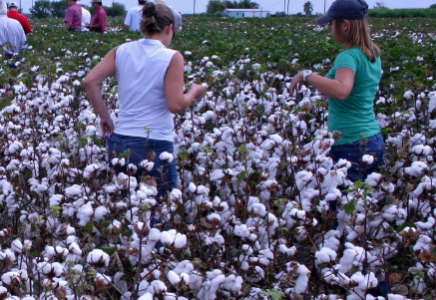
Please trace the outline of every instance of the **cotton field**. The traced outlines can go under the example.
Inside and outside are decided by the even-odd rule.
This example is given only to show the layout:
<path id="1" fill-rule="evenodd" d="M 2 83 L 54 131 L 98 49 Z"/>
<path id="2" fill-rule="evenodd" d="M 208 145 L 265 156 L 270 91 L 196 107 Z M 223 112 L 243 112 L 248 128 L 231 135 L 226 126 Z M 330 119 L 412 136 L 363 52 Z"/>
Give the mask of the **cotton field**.
<path id="1" fill-rule="evenodd" d="M 180 188 L 172 190 L 160 204 L 154 216 L 160 221 L 152 227 L 152 208 L 157 205 L 155 183 L 147 177 L 138 182 L 134 175 L 138 169 L 123 156 L 109 157 L 100 131 L 99 120 L 88 100 L 82 83 L 86 75 L 111 48 L 141 36 L 120 29 L 120 20 L 112 20 L 108 34 L 72 35 L 65 33 L 56 20 L 37 21 L 29 41 L 30 48 L 20 58 L 5 61 L 0 68 L 0 94 L 2 108 L 0 120 L 0 246 L 0 299 L 82 300 L 101 299 L 179 300 L 254 299 L 378 300 L 429 299 L 435 297 L 436 275 L 436 197 L 435 148 L 436 108 L 434 19 L 402 20 L 371 19 L 374 40 L 381 47 L 384 73 L 375 102 L 375 112 L 386 143 L 385 161 L 377 172 L 369 175 L 365 182 L 352 183 L 346 179 L 349 161 L 341 160 L 335 164 L 327 155 L 335 140 L 327 129 L 327 100 L 309 85 L 294 95 L 289 94 L 290 79 L 299 69 L 310 68 L 326 74 L 340 49 L 331 41 L 328 32 L 305 19 L 228 20 L 210 19 L 186 19 L 183 32 L 176 36 L 173 47 L 184 54 L 187 87 L 195 81 L 208 85 L 205 96 L 175 118 L 175 152 L 144 160 L 139 167 L 146 172 L 152 169 L 156 160 L 168 161 L 177 160 Z M 118 112 L 117 85 L 114 77 L 102 85 L 104 98 L 115 120 Z M 115 166 L 127 166 L 128 173 L 116 175 L 109 166 L 109 158 Z M 329 211 L 329 201 L 338 200 L 338 211 Z M 366 154 L 361 160 L 370 165 L 374 158 Z"/>

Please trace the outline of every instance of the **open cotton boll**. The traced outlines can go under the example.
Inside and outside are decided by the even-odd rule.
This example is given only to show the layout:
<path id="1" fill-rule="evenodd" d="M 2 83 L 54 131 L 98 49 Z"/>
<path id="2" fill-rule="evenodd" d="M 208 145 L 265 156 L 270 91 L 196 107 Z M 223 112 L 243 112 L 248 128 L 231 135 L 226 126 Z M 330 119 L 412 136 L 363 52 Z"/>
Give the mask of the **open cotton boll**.
<path id="1" fill-rule="evenodd" d="M 22 253 L 23 247 L 22 243 L 19 239 L 15 239 L 11 244 L 11 248 L 14 252 L 18 253 Z"/>
<path id="2" fill-rule="evenodd" d="M 174 155 L 168 152 L 164 152 L 160 154 L 159 159 L 164 162 L 168 163 L 172 163 L 174 159 Z"/>
<path id="3" fill-rule="evenodd" d="M 94 221 L 99 222 L 99 221 L 104 219 L 105 217 L 109 212 L 109 211 L 106 207 L 102 206 L 100 206 L 96 208 L 94 214 L 94 218 L 93 216 Z"/>
<path id="4" fill-rule="evenodd" d="M 212 213 L 207 216 L 207 220 L 212 223 L 215 222 L 220 222 L 221 220 L 221 216 L 218 214 L 216 213 Z"/>
<path id="5" fill-rule="evenodd" d="M 374 172 L 370 174 L 369 174 L 365 181 L 366 184 L 373 187 L 377 186 L 381 181 L 383 178 L 383 176 L 381 174 Z"/>
<path id="6" fill-rule="evenodd" d="M 181 281 L 181 280 L 180 276 L 176 274 L 173 270 L 172 270 L 168 272 L 167 275 L 168 280 L 172 283 L 170 284 L 176 285 L 180 283 Z"/>
<path id="7" fill-rule="evenodd" d="M 94 211 L 92 207 L 92 203 L 93 202 L 89 201 L 88 202 L 80 207 L 77 213 L 77 218 L 79 219 L 79 223 L 77 223 L 81 226 L 85 226 L 91 219 L 94 213 Z"/>
<path id="8" fill-rule="evenodd" d="M 174 188 L 176 189 L 172 189 L 170 195 L 170 199 L 173 201 L 177 201 L 181 203 L 183 202 L 183 195 L 182 190 Z"/>
<path id="9" fill-rule="evenodd" d="M 82 187 L 76 184 L 69 187 L 65 188 L 65 195 L 69 197 L 72 197 L 81 195 L 83 192 Z"/>
<path id="10" fill-rule="evenodd" d="M 139 300 L 152 300 L 154 299 L 152 294 L 147 292 L 146 293 L 142 295 L 142 296 L 137 299 Z"/>
<path id="11" fill-rule="evenodd" d="M 50 196 L 49 203 L 50 201 L 50 206 L 59 206 L 60 202 L 63 200 L 64 196 L 59 194 L 55 194 L 55 195 Z"/>
<path id="12" fill-rule="evenodd" d="M 187 242 L 187 239 L 186 235 L 178 233 L 177 232 L 174 242 L 174 247 L 178 249 L 180 249 L 186 246 Z"/>
<path id="13" fill-rule="evenodd" d="M 415 222 L 415 224 L 419 229 L 424 230 L 428 230 L 433 228 L 435 224 L 435 219 L 431 216 L 429 216 L 427 222 L 421 222 L 423 221 Z"/>
<path id="14" fill-rule="evenodd" d="M 305 265 L 300 264 L 297 270 L 298 275 L 297 279 L 295 283 L 294 292 L 298 294 L 304 293 L 307 289 L 309 279 L 308 276 L 308 274 L 312 273 L 310 271 Z"/>
<path id="15" fill-rule="evenodd" d="M 160 236 L 160 241 L 165 245 L 169 245 L 173 244 L 177 231 L 173 229 L 170 230 L 162 232 Z"/>
<path id="16" fill-rule="evenodd" d="M 225 175 L 223 171 L 224 170 L 219 169 L 215 169 L 210 175 L 210 180 L 213 181 L 217 181 L 223 178 Z"/>
<path id="17" fill-rule="evenodd" d="M 13 280 L 16 280 L 21 283 L 21 277 L 19 272 L 15 271 L 11 271 L 6 273 L 1 276 L 2 282 L 9 285 L 11 284 Z"/>
<path id="18" fill-rule="evenodd" d="M 316 258 L 315 263 L 317 265 L 325 263 L 328 263 L 335 260 L 337 256 L 337 253 L 331 249 L 329 248 L 324 247 L 314 253 Z"/>
<path id="19" fill-rule="evenodd" d="M 387 295 L 388 299 L 389 300 L 405 300 L 406 297 L 402 295 L 394 294 L 389 294 Z"/>
<path id="20" fill-rule="evenodd" d="M 247 225 L 246 224 L 242 224 L 240 225 L 235 225 L 234 230 L 234 234 L 241 237 L 245 238 L 249 237 L 250 233 L 250 231 Z"/>
<path id="21" fill-rule="evenodd" d="M 152 228 L 149 233 L 147 239 L 151 241 L 159 241 L 161 238 L 161 234 L 160 230 L 156 228 Z"/>
<path id="22" fill-rule="evenodd" d="M 424 171 L 428 169 L 428 165 L 424 162 L 416 161 L 415 162 L 414 161 L 410 167 L 408 167 L 404 168 L 405 173 L 415 177 L 421 176 L 424 172 Z"/>
<path id="23" fill-rule="evenodd" d="M 342 273 L 346 273 L 352 266 L 356 256 L 356 252 L 354 250 L 350 249 L 346 249 L 343 253 L 343 255 L 340 260 L 339 262 L 340 266 L 339 271 Z"/>
<path id="24" fill-rule="evenodd" d="M 363 155 L 362 160 L 365 163 L 369 165 L 373 164 L 374 160 L 374 156 L 372 155 Z"/>
<path id="25" fill-rule="evenodd" d="M 109 266 L 110 259 L 109 255 L 100 249 L 95 249 L 88 253 L 86 260 L 89 264 L 93 265 L 102 263 L 105 267 L 107 267 Z"/>

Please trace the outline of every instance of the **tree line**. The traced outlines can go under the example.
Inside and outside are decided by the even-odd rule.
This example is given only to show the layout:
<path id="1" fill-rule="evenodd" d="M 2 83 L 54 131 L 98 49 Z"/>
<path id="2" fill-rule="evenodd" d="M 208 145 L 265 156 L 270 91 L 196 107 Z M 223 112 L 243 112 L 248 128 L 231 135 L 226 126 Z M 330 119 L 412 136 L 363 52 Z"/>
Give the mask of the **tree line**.
<path id="1" fill-rule="evenodd" d="M 260 7 L 261 6 L 257 3 L 249 0 L 233 1 L 227 0 L 222 1 L 218 0 L 210 0 L 207 5 L 206 13 L 209 15 L 217 16 L 221 16 L 222 11 L 228 8 L 232 9 L 238 8 L 255 9 Z"/>
<path id="2" fill-rule="evenodd" d="M 40 0 L 35 2 L 34 6 L 29 10 L 33 18 L 46 18 L 50 17 L 63 18 L 68 7 L 68 2 L 63 0 L 55 1 L 52 2 L 48 0 Z M 108 16 L 115 17 L 120 16 L 124 16 L 126 12 L 125 4 L 120 3 L 115 3 L 110 7 L 103 6 Z M 91 14 L 95 14 L 92 6 L 80 5 L 85 8 L 91 12 Z"/>

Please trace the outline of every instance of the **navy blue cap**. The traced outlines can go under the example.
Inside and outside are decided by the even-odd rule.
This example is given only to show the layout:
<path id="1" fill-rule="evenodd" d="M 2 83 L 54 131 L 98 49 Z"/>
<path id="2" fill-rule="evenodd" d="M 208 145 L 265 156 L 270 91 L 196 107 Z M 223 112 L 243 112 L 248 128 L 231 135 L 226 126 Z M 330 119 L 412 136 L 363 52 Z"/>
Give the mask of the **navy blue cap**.
<path id="1" fill-rule="evenodd" d="M 325 15 L 319 18 L 314 21 L 319 25 L 323 25 L 335 19 L 363 19 L 367 17 L 368 4 L 363 0 L 335 0 L 331 5 Z"/>

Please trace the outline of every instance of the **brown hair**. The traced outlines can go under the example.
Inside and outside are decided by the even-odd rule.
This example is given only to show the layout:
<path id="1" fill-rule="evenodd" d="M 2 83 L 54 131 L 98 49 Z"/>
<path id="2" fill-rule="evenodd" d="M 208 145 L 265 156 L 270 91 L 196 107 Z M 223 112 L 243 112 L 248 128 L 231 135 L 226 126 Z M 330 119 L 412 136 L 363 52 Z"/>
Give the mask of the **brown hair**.
<path id="1" fill-rule="evenodd" d="M 365 55 L 371 62 L 375 62 L 377 57 L 381 56 L 381 51 L 379 47 L 372 41 L 371 36 L 369 25 L 367 19 L 347 19 L 350 23 L 350 30 L 346 32 L 344 38 L 346 44 L 354 46 L 359 47 Z M 335 26 L 336 31 L 340 31 L 340 25 L 343 21 L 342 19 L 338 19 Z"/>
<path id="2" fill-rule="evenodd" d="M 168 26 L 175 23 L 173 14 L 170 8 L 165 5 L 152 3 L 153 2 L 149 2 L 144 5 L 142 14 L 143 18 L 140 25 L 141 32 L 145 35 L 150 34 L 160 33 Z"/>

